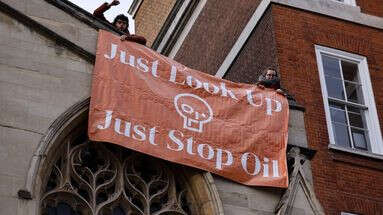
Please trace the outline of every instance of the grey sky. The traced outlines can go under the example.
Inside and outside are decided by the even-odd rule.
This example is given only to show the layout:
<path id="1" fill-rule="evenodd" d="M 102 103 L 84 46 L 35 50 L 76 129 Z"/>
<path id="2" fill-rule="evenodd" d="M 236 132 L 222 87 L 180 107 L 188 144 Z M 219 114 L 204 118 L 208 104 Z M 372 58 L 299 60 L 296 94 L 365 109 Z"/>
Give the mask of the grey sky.
<path id="1" fill-rule="evenodd" d="M 124 14 L 130 18 L 132 17 L 126 12 L 128 11 L 133 0 L 120 0 L 120 4 L 111 8 L 104 14 L 108 21 L 112 22 L 114 18 L 115 17 L 119 14 Z M 113 1 L 111 0 L 68 0 L 75 4 L 79 6 L 87 11 L 91 13 L 104 2 L 108 2 L 109 3 Z M 131 20 L 129 24 L 129 29 L 131 33 L 134 33 L 134 23 L 133 25 Z M 133 29 L 130 28 L 133 27 Z"/>

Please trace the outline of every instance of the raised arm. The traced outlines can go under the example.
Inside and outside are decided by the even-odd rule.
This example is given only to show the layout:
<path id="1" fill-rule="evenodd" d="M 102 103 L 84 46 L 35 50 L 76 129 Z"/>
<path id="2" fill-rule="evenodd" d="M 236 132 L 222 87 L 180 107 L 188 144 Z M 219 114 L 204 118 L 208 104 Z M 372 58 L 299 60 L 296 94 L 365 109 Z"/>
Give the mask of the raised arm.
<path id="1" fill-rule="evenodd" d="M 104 13 L 104 12 L 108 10 L 113 6 L 120 4 L 119 0 L 113 0 L 112 2 L 108 4 L 107 2 L 104 3 L 93 12 L 93 15 L 98 18 L 104 21 L 108 22 L 109 21 L 105 18 Z"/>

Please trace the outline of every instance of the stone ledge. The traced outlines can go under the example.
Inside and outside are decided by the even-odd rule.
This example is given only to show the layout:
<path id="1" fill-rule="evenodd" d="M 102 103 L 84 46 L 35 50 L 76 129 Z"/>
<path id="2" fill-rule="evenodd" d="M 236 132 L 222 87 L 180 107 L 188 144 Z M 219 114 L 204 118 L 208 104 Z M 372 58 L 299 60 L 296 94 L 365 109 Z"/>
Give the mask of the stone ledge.
<path id="1" fill-rule="evenodd" d="M 360 8 L 356 6 L 346 5 L 348 4 L 342 4 L 334 1 L 326 0 L 308 0 L 304 1 L 300 0 L 267 0 L 274 3 L 304 10 L 324 15 L 359 24 L 379 29 L 383 29 L 383 18 L 371 15 L 365 14 L 360 12 Z"/>
<path id="2" fill-rule="evenodd" d="M 93 28 L 97 30 L 102 29 L 113 32 L 119 34 L 124 33 L 117 30 L 109 23 L 100 20 L 87 11 L 86 11 L 73 3 L 67 0 L 44 0 L 47 2 L 53 5 L 74 17 Z"/>
<path id="3" fill-rule="evenodd" d="M 363 151 L 350 149 L 342 147 L 337 146 L 333 144 L 329 144 L 328 147 L 331 150 L 335 151 L 339 151 L 356 155 L 365 157 L 372 158 L 378 160 L 382 160 L 383 162 L 383 155 L 371 153 L 372 152 L 365 152 Z"/>

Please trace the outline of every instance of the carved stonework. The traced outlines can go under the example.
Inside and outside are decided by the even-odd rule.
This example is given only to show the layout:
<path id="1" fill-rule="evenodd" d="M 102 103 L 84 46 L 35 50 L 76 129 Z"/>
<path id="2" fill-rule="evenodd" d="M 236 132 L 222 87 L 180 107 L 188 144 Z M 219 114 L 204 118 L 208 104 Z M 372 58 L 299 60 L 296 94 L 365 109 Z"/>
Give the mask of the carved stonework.
<path id="1" fill-rule="evenodd" d="M 312 185 L 309 183 L 303 168 L 303 164 L 308 160 L 308 157 L 302 153 L 300 147 L 292 147 L 287 154 L 289 170 L 289 184 L 288 188 L 280 200 L 275 210 L 276 214 L 281 215 L 287 215 L 294 214 L 295 202 L 298 190 L 301 190 L 304 194 L 304 201 L 307 202 L 308 207 L 305 209 L 304 214 L 323 215 L 324 213 L 322 208 L 320 204 L 315 195 Z"/>
<path id="2" fill-rule="evenodd" d="M 60 214 L 59 211 L 66 211 L 65 214 L 97 215 L 116 214 L 190 214 L 191 212 L 186 195 L 187 192 L 180 179 L 177 180 L 170 168 L 163 161 L 128 150 L 111 144 L 92 142 L 84 140 L 79 143 L 75 141 L 70 141 L 63 145 L 52 168 L 49 178 L 47 179 L 41 200 L 41 214 L 45 215 L 56 214 Z"/>

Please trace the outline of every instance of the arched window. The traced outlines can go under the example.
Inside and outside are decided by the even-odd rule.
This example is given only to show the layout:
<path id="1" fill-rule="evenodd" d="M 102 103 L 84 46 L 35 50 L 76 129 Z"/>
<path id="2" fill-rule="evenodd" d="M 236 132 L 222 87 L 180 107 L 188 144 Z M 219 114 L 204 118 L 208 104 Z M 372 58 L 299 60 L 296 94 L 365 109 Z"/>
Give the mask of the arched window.
<path id="1" fill-rule="evenodd" d="M 198 214 L 198 206 L 192 195 L 188 193 L 185 181 L 181 174 L 177 174 L 177 166 L 164 161 L 111 144 L 89 141 L 84 135 L 76 138 L 69 138 L 55 150 L 50 169 L 43 184 L 44 189 L 41 196 L 41 214 L 46 215 L 90 215 L 157 214 Z"/>

